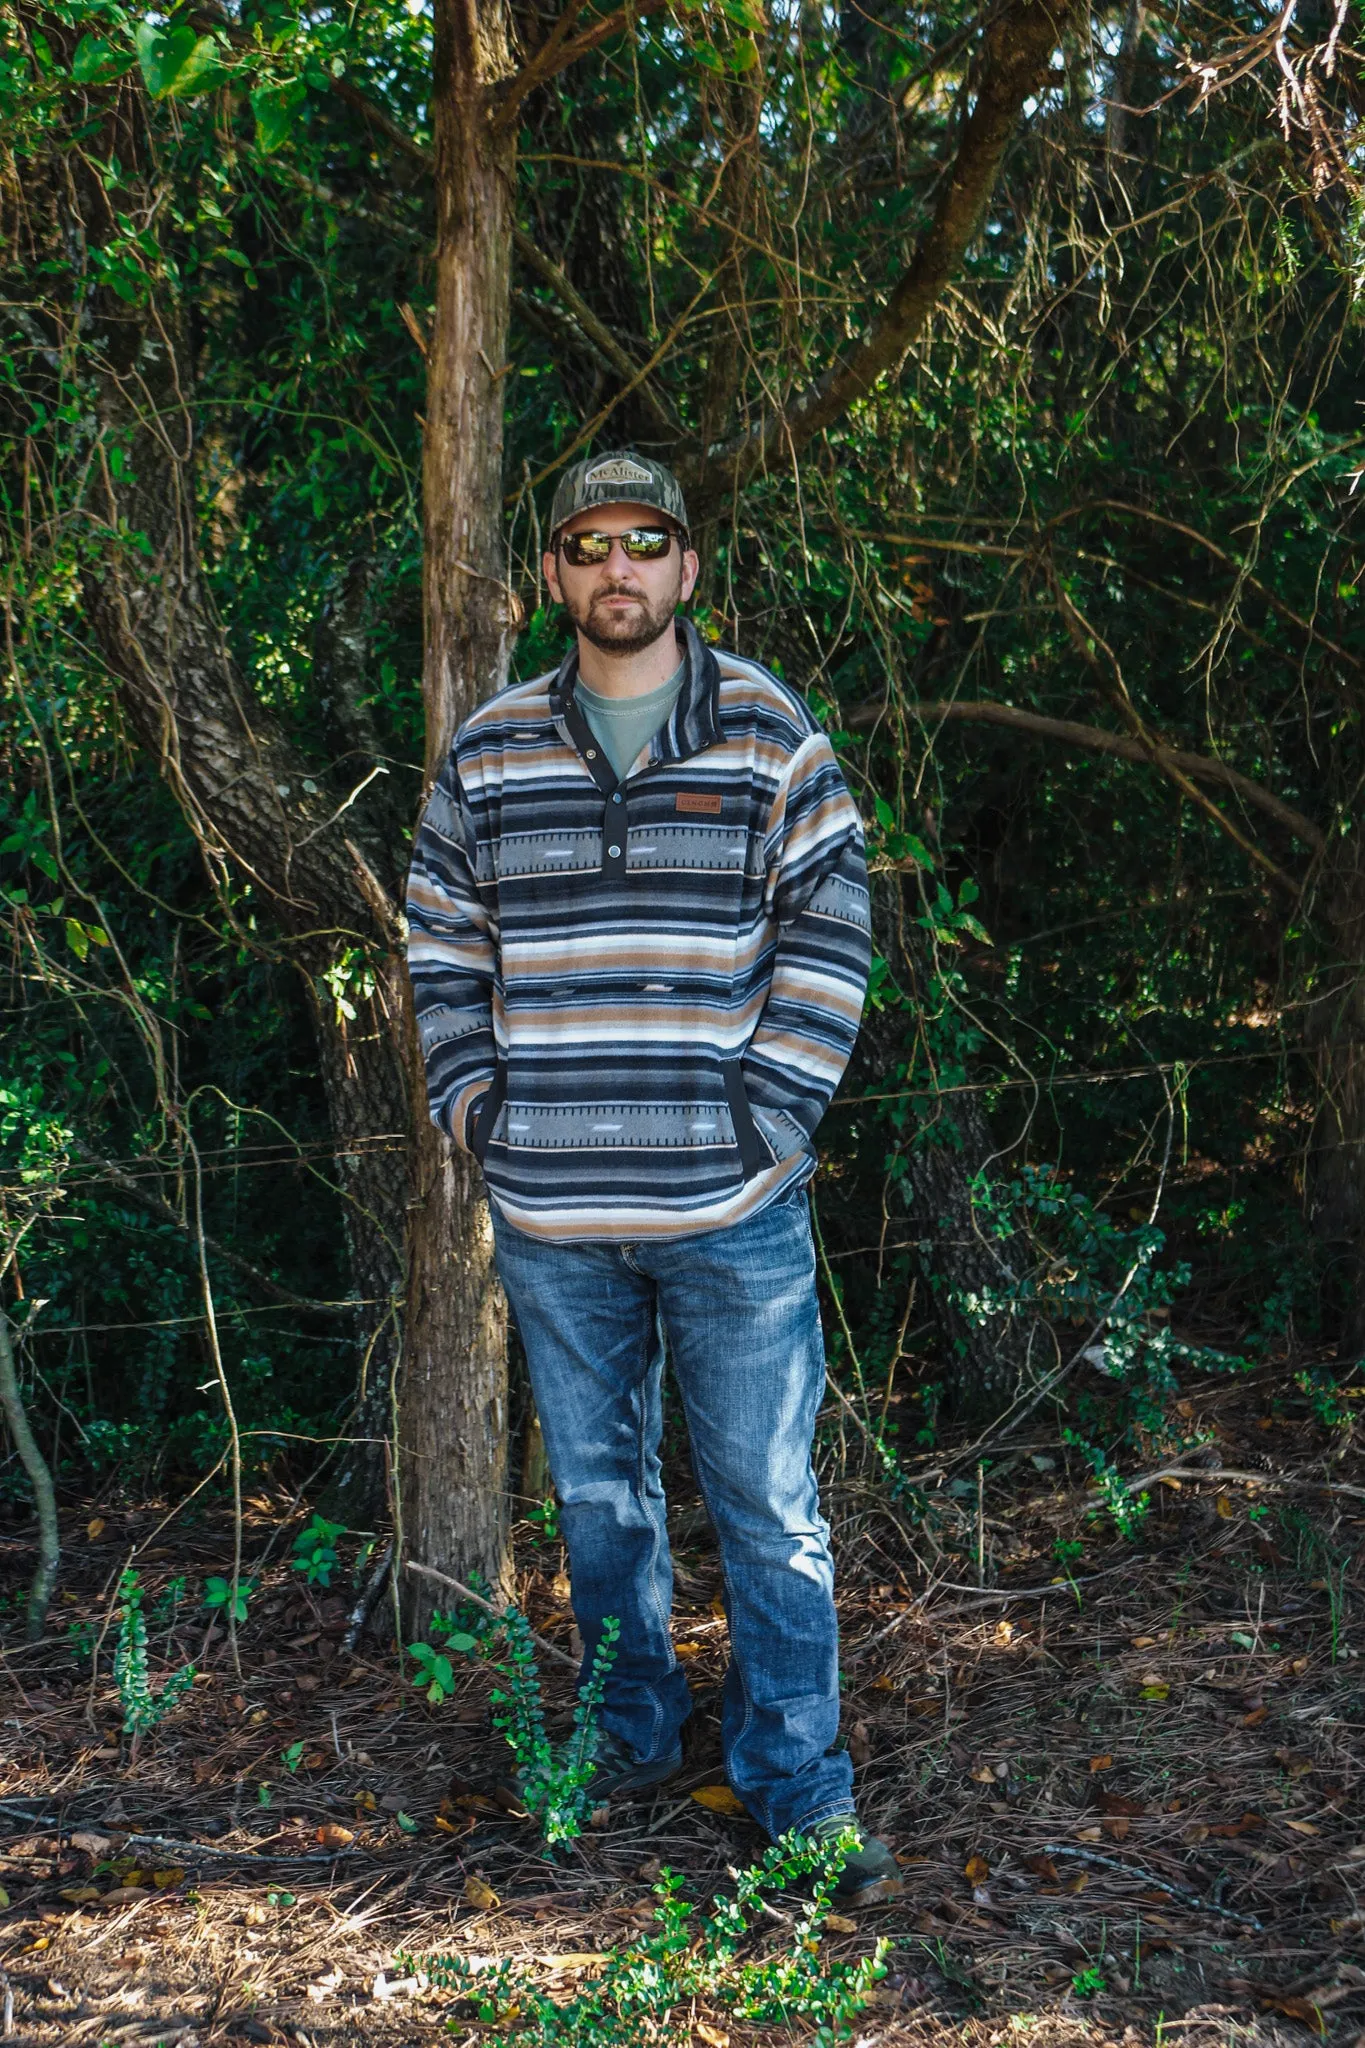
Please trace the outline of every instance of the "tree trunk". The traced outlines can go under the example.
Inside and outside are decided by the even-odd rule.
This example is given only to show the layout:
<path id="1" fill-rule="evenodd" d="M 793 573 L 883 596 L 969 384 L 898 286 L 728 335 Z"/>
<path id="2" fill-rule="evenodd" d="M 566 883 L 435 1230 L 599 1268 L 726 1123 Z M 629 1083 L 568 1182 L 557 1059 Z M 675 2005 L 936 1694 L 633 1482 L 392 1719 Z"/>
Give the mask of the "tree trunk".
<path id="1" fill-rule="evenodd" d="M 139 310 L 99 293 L 97 330 L 106 338 L 91 381 L 101 444 L 126 447 L 130 458 L 117 480 L 106 462 L 94 471 L 103 531 L 145 536 L 149 553 L 115 540 L 85 579 L 89 614 L 130 723 L 172 787 L 229 910 L 228 877 L 248 879 L 270 949 L 294 961 L 308 985 L 343 1194 L 367 1392 L 355 1434 L 387 1437 L 401 1355 L 401 1451 L 396 1465 L 406 1551 L 439 1569 L 502 1578 L 506 1528 L 504 1315 L 491 1271 L 489 1224 L 467 1161 L 453 1158 L 430 1124 L 403 952 L 401 830 L 382 779 L 337 818 L 333 814 L 359 778 L 351 761 L 341 790 L 260 704 L 235 665 L 201 574 L 195 511 L 192 361 L 172 305 Z M 448 227 L 433 385 L 430 487 L 437 565 L 432 577 L 429 765 L 439 760 L 457 717 L 504 676 L 507 638 L 500 585 L 450 573 L 458 560 L 495 574 L 500 564 L 500 384 L 483 370 L 480 349 L 500 365 L 506 317 L 508 188 L 494 178 L 464 217 L 467 240 L 490 228 L 491 273 L 479 276 L 451 249 Z M 368 1514 L 381 1461 L 376 1444 L 342 1474 L 353 1518 Z M 83 233 L 97 247 L 113 229 L 101 188 L 93 181 L 81 192 Z M 471 355 L 483 383 L 462 406 L 460 365 Z M 119 133 L 122 160 L 135 161 L 139 137 Z"/>
<path id="2" fill-rule="evenodd" d="M 425 792 L 444 763 L 456 728 L 481 699 L 504 685 L 519 609 L 508 585 L 502 516 L 503 372 L 507 348 L 515 166 L 515 128 L 494 126 L 494 87 L 512 68 L 510 22 L 502 4 L 436 0 L 433 86 L 437 231 L 434 323 L 430 346 L 424 459 L 426 654 L 424 673 L 426 732 Z M 491 1229 L 478 1169 L 422 1118 L 414 1147 L 408 1286 L 408 1358 L 402 1394 L 400 1475 L 405 1543 L 414 1559 L 467 1576 L 472 1568 L 500 1587 L 507 1579 L 507 1411 L 506 1310 L 493 1263 Z M 414 1626 L 420 1624 L 431 1595 L 412 1582 L 403 1591 Z M 457 1457 L 464 1484 L 451 1485 L 452 1459 Z M 409 1026 L 410 1061 L 417 1060 L 416 1034 Z"/>

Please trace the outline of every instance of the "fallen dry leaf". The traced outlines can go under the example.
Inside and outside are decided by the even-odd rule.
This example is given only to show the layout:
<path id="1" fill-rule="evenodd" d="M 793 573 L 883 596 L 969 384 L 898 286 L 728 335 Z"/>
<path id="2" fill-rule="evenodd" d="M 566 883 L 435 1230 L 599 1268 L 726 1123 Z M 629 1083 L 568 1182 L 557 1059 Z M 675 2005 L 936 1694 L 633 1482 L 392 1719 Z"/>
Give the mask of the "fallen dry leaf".
<path id="1" fill-rule="evenodd" d="M 964 1870 L 964 1874 L 973 1887 L 984 1885 L 990 1877 L 990 1867 L 986 1860 L 978 1853 L 973 1853 L 967 1860 Z"/>
<path id="2" fill-rule="evenodd" d="M 108 1856 L 112 1847 L 112 1842 L 108 1836 L 91 1831 L 76 1831 L 70 1838 L 72 1847 L 82 1851 L 98 1861 Z"/>
<path id="3" fill-rule="evenodd" d="M 90 1885 L 84 1885 L 61 1890 L 59 1897 L 71 1904 L 95 1903 L 103 1897 L 98 1888 Z"/>
<path id="4" fill-rule="evenodd" d="M 1263 2009 L 1271 2009 L 1298 2020 L 1307 2025 L 1320 2035 L 1324 2035 L 1326 2031 L 1324 2016 L 1320 2008 L 1308 1999 L 1271 1992 L 1259 1992 L 1258 1997 Z"/>
<path id="5" fill-rule="evenodd" d="M 1111 1815 L 1102 1822 L 1102 1827 L 1112 1840 L 1119 1841 L 1126 1839 L 1131 1827 L 1131 1819 L 1126 1815 Z"/>
<path id="6" fill-rule="evenodd" d="M 167 1890 L 184 1882 L 185 1872 L 183 1868 L 171 1867 L 157 1870 L 152 1873 L 152 1882 L 155 1890 Z"/>
<path id="7" fill-rule="evenodd" d="M 687 1661 L 701 1655 L 701 1646 L 695 1642 L 687 1641 L 681 1641 L 674 1645 L 674 1655 Z"/>
<path id="8" fill-rule="evenodd" d="M 1088 1883 L 1088 1873 L 1081 1872 L 1066 1882 L 1065 1889 L 1072 1894 L 1078 1894 L 1085 1889 Z"/>
<path id="9" fill-rule="evenodd" d="M 1051 1858 L 1045 1855 L 1038 1855 L 1027 1859 L 1027 1869 L 1051 1884 L 1059 1882 L 1059 1874 L 1055 1864 Z"/>
<path id="10" fill-rule="evenodd" d="M 711 1784 L 695 1789 L 691 1795 L 693 1801 L 708 1810 L 721 1815 L 736 1816 L 744 1815 L 747 1809 L 727 1784 Z"/>
<path id="11" fill-rule="evenodd" d="M 89 1541 L 97 1541 L 104 1531 L 106 1524 L 104 1518 L 96 1516 L 87 1523 L 87 1537 Z"/>
<path id="12" fill-rule="evenodd" d="M 1096 1796 L 1096 1802 L 1102 1812 L 1109 1815 L 1122 1816 L 1133 1818 L 1143 1816 L 1146 1811 L 1144 1802 L 1114 1793 L 1099 1791 Z"/>
<path id="13" fill-rule="evenodd" d="M 1097 1756 L 1092 1756 L 1089 1762 L 1089 1770 L 1093 1775 L 1108 1770 L 1113 1766 L 1114 1759 L 1111 1753 Z"/>
<path id="14" fill-rule="evenodd" d="M 377 1800 L 373 1791 L 367 1789 L 357 1790 L 354 1796 L 354 1801 L 357 1809 L 369 1813 L 374 1813 L 377 1809 Z"/>
<path id="15" fill-rule="evenodd" d="M 1300 1834 L 1308 1836 L 1315 1836 L 1321 1831 L 1313 1824 L 1302 1820 L 1288 1819 L 1285 1824 L 1290 1829 Z"/>
<path id="16" fill-rule="evenodd" d="M 1133 1638 L 1133 1648 L 1144 1649 L 1156 1646 L 1158 1638 L 1146 1635 L 1140 1635 Z"/>
<path id="17" fill-rule="evenodd" d="M 887 1674 L 881 1674 L 873 1682 L 872 1689 L 884 1692 L 891 1692 L 896 1689 L 894 1680 Z"/>
<path id="18" fill-rule="evenodd" d="M 858 1922 L 842 1914 L 832 1912 L 826 1915 L 825 1924 L 826 1928 L 835 1933 L 844 1934 L 852 1934 L 858 1932 Z"/>
<path id="19" fill-rule="evenodd" d="M 855 1769 L 863 1770 L 871 1760 L 872 1748 L 869 1730 L 867 1724 L 860 1720 L 850 1730 L 847 1742 L 847 1751 Z"/>
<path id="20" fill-rule="evenodd" d="M 1266 1720 L 1269 1710 L 1267 1706 L 1260 1705 L 1242 1717 L 1241 1725 L 1245 1728 L 1254 1728 Z"/>
<path id="21" fill-rule="evenodd" d="M 477 1910 L 485 1912 L 497 1910 L 501 1904 L 499 1896 L 487 1883 L 477 1876 L 471 1874 L 466 1878 L 463 1888 L 463 1895 L 466 1902 Z"/>
<path id="22" fill-rule="evenodd" d="M 1215 1504 L 1217 1513 L 1221 1519 L 1231 1519 L 1235 1513 L 1235 1507 L 1230 1497 L 1224 1493 L 1219 1493 L 1216 1497 Z"/>
<path id="23" fill-rule="evenodd" d="M 1077 1839 L 1086 1842 L 1098 1842 L 1101 1838 L 1101 1829 L 1097 1826 L 1079 1827 L 1076 1831 Z"/>
<path id="24" fill-rule="evenodd" d="M 996 1783 L 994 1771 L 988 1763 L 981 1763 L 969 1772 L 969 1777 L 974 1782 L 992 1785 Z"/>
<path id="25" fill-rule="evenodd" d="M 1206 1831 L 1207 1835 L 1219 1838 L 1234 1838 L 1265 1825 L 1264 1817 L 1257 1812 L 1247 1811 L 1236 1822 L 1211 1825 Z"/>
<path id="26" fill-rule="evenodd" d="M 352 1830 L 336 1822 L 326 1822 L 317 1828 L 315 1838 L 324 1849 L 341 1849 L 354 1842 L 355 1836 Z"/>
<path id="27" fill-rule="evenodd" d="M 728 2033 L 702 2021 L 696 2021 L 693 2026 L 699 2039 L 707 2044 L 707 2048 L 729 2048 L 730 2037 Z"/>

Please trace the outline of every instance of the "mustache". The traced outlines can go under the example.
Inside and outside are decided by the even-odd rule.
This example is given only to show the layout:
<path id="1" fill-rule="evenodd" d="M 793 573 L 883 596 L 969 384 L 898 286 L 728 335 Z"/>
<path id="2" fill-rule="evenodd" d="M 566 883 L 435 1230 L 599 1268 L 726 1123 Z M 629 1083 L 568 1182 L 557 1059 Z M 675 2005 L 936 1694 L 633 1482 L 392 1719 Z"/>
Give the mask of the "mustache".
<path id="1" fill-rule="evenodd" d="M 647 595 L 640 587 L 627 584 L 614 583 L 595 590 L 589 604 L 594 604 L 600 600 L 615 596 L 622 596 L 647 602 Z"/>

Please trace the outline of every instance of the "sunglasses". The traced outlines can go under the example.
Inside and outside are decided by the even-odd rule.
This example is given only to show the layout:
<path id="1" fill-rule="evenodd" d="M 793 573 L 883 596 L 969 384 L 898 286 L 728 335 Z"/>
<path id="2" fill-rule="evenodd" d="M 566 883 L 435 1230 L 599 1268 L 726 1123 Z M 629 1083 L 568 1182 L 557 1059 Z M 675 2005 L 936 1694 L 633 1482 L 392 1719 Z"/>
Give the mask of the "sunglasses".
<path id="1" fill-rule="evenodd" d="M 617 534 L 594 531 L 582 531 L 562 536 L 559 545 L 566 560 L 573 566 L 599 566 L 609 559 L 613 544 L 618 542 L 627 558 L 632 561 L 656 561 L 668 557 L 674 536 L 671 530 L 660 527 L 639 527 Z"/>

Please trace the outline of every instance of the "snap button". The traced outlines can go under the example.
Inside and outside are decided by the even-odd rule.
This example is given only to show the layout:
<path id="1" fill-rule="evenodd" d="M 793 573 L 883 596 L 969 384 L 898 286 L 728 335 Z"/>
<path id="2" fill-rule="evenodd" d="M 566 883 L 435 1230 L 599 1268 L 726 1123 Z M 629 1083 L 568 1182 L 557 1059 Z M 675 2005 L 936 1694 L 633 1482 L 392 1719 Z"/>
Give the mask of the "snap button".
<path id="1" fill-rule="evenodd" d="M 612 802 L 619 805 L 622 801 L 621 793 L 617 792 L 612 795 Z"/>
<path id="2" fill-rule="evenodd" d="M 612 845 L 607 848 L 609 857 L 619 857 L 622 850 L 620 846 Z"/>
<path id="3" fill-rule="evenodd" d="M 588 749 L 586 752 L 586 760 L 591 761 L 596 760 L 597 754 L 595 749 Z"/>

